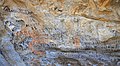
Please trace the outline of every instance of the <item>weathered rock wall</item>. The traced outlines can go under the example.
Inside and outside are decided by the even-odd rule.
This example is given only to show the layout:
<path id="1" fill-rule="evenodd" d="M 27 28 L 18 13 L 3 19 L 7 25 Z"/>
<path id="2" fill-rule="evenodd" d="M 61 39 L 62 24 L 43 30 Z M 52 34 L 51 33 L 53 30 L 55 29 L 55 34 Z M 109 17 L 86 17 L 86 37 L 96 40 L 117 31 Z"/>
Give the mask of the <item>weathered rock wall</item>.
<path id="1" fill-rule="evenodd" d="M 120 11 L 120 1 L 118 0 L 0 0 L 0 66 L 119 66 L 120 64 Z"/>

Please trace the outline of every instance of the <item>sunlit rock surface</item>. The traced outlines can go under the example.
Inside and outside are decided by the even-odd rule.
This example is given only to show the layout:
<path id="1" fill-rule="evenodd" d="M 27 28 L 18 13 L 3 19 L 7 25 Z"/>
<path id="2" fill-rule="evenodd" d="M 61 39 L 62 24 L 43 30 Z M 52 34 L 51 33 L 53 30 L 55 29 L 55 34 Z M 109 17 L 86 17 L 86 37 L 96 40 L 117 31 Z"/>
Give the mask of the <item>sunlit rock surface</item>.
<path id="1" fill-rule="evenodd" d="M 120 66 L 120 1 L 118 0 L 0 0 L 0 66 Z"/>

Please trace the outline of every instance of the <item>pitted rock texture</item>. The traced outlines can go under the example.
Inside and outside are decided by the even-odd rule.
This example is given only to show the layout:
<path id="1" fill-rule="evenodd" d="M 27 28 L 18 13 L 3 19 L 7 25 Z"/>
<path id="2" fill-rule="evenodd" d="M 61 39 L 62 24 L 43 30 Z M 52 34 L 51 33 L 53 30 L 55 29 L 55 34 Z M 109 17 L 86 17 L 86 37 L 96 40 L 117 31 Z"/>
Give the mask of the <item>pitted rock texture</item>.
<path id="1" fill-rule="evenodd" d="M 0 0 L 0 66 L 120 66 L 120 1 L 118 0 Z"/>

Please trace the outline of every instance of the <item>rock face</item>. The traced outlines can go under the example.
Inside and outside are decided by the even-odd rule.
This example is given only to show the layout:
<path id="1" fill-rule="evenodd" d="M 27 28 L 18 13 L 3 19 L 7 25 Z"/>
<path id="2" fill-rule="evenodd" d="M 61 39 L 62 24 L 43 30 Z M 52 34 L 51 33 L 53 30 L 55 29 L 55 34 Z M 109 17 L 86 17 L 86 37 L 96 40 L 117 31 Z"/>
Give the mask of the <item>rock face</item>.
<path id="1" fill-rule="evenodd" d="M 0 66 L 120 66 L 120 1 L 118 0 L 0 0 Z"/>

